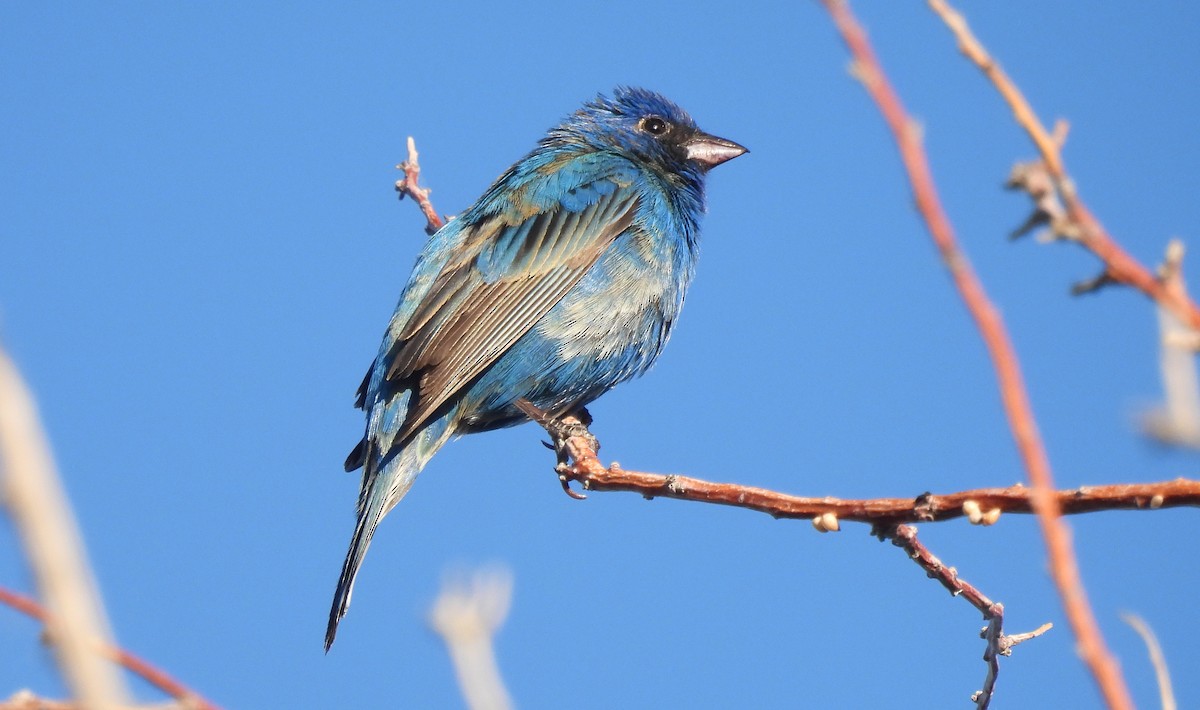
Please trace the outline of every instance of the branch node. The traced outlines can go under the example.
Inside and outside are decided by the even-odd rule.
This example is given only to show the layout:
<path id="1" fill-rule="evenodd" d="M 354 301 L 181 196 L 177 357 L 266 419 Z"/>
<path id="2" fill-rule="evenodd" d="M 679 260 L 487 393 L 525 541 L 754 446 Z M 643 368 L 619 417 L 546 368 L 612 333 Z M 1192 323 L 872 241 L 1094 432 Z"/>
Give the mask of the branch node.
<path id="1" fill-rule="evenodd" d="M 1080 231 L 1069 216 L 1060 199 L 1059 192 L 1060 188 L 1043 161 L 1034 161 L 1015 163 L 1004 185 L 1006 189 L 1026 192 L 1033 203 L 1033 211 L 1022 224 L 1010 233 L 1009 240 L 1015 240 L 1042 226 L 1048 226 L 1050 230 L 1048 237 L 1039 235 L 1039 241 L 1076 240 L 1080 239 Z"/>
<path id="2" fill-rule="evenodd" d="M 1008 635 L 1003 635 L 1000 637 L 997 651 L 1000 655 L 1006 656 L 1010 656 L 1012 652 L 1012 648 L 1019 644 L 1042 635 L 1053 628 L 1053 624 L 1048 622 L 1032 631 L 1018 634 Z"/>
<path id="3" fill-rule="evenodd" d="M 933 494 L 928 491 L 918 496 L 913 502 L 913 513 L 917 521 L 935 521 L 937 511 Z"/>

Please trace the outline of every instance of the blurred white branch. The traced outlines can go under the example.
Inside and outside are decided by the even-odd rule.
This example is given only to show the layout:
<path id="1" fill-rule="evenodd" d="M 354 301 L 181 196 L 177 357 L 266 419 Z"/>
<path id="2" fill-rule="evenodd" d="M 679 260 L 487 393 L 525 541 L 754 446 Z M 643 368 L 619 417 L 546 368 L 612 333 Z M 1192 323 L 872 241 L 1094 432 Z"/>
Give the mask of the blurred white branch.
<path id="1" fill-rule="evenodd" d="M 68 683 L 81 708 L 88 710 L 108 710 L 129 705 L 128 694 L 118 668 L 96 651 L 96 642 L 112 647 L 111 636 L 70 505 L 56 473 L 31 395 L 7 354 L 0 349 L 0 470 L 0 498 L 9 510 L 25 548 L 41 596 L 50 613 L 46 632 Z"/>
<path id="2" fill-rule="evenodd" d="M 448 579 L 429 613 L 429 623 L 443 639 L 454 666 L 457 678 L 468 707 L 472 710 L 508 710 L 513 705 L 498 670 L 492 641 L 494 634 L 502 624 L 510 607 L 513 580 L 509 570 L 478 571 L 468 578 Z"/>
<path id="3" fill-rule="evenodd" d="M 1163 443 L 1200 448 L 1200 381 L 1196 370 L 1197 332 L 1186 325 L 1172 312 L 1160 304 L 1157 309 L 1161 336 L 1160 367 L 1164 390 L 1165 407 L 1145 413 L 1142 418 L 1142 427 L 1147 434 Z M 1186 290 L 1181 272 L 1184 247 L 1179 239 L 1169 242 L 1164 262 L 1159 271 L 1159 276 L 1165 287 L 1180 296 L 1186 298 Z"/>

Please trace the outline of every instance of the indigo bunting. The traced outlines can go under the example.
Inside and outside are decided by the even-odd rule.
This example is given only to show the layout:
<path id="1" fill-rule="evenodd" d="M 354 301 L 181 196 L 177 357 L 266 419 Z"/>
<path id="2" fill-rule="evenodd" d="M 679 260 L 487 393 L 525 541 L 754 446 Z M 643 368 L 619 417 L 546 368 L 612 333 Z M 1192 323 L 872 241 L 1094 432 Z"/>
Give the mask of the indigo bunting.
<path id="1" fill-rule="evenodd" d="M 706 172 L 747 151 L 737 143 L 702 132 L 686 112 L 659 94 L 636 88 L 618 88 L 610 99 L 601 94 L 549 131 L 534 150 L 503 173 L 475 204 L 432 236 L 419 256 L 375 358 L 358 391 L 357 406 L 366 412 L 366 433 L 344 463 L 347 471 L 363 468 L 355 528 L 333 601 L 324 643 L 328 651 L 348 606 L 353 582 L 378 523 L 403 498 L 426 463 L 451 437 L 515 425 L 528 419 L 513 402 L 522 398 L 553 417 L 574 412 L 621 382 L 645 372 L 659 356 L 676 321 L 695 268 Z"/>

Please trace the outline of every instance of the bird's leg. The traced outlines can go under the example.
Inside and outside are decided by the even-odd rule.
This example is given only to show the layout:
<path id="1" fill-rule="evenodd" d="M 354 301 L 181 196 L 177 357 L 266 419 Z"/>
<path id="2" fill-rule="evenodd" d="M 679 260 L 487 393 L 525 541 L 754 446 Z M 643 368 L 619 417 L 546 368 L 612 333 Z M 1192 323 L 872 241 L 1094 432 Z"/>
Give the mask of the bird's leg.
<path id="1" fill-rule="evenodd" d="M 546 443 L 547 447 L 555 451 L 557 460 L 555 469 L 565 492 L 574 499 L 583 499 L 587 496 L 571 490 L 569 484 L 574 472 L 571 463 L 573 459 L 577 464 L 582 457 L 589 456 L 594 459 L 600 446 L 597 439 L 587 428 L 593 421 L 590 414 L 584 406 L 559 417 L 554 417 L 534 405 L 526 399 L 520 398 L 513 403 L 531 419 L 543 427 L 551 437 L 552 443 Z"/>

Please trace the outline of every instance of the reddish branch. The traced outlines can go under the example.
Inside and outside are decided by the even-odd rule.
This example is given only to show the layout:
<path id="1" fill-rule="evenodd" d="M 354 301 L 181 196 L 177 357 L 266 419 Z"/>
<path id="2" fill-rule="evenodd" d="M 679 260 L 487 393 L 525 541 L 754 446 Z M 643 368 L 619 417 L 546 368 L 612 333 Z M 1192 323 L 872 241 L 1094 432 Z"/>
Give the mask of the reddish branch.
<path id="1" fill-rule="evenodd" d="M 1080 651 L 1110 708 L 1132 708 L 1132 701 L 1119 668 L 1108 650 L 1088 602 L 1066 525 L 1060 518 L 1060 504 L 1054 492 L 1052 473 L 1020 373 L 1018 359 L 1001 320 L 960 248 L 949 220 L 942 207 L 917 130 L 887 79 L 862 28 L 843 0 L 823 0 L 856 63 L 857 75 L 880 110 L 892 132 L 913 189 L 918 208 L 962 298 L 982 336 L 997 374 L 1004 407 L 1021 457 L 1033 487 L 1032 502 L 1047 546 L 1052 576 L 1062 599 L 1068 620 L 1079 643 Z M 1074 204 L 1073 213 L 1090 218 L 1080 204 Z M 1118 253 L 1109 239 L 1104 245 L 1110 255 Z"/>
<path id="2" fill-rule="evenodd" d="M 1009 635 L 1003 633 L 1003 606 L 993 601 L 971 584 L 959 578 L 955 568 L 946 566 L 926 547 L 917 539 L 915 527 L 907 525 L 901 525 L 889 529 L 883 536 L 905 550 L 909 557 L 926 571 L 929 577 L 938 581 L 955 597 L 962 597 L 982 613 L 987 625 L 980 634 L 986 641 L 984 660 L 989 667 L 983 687 L 971 697 L 978 710 L 987 710 L 993 696 L 995 683 L 999 672 L 999 656 L 1008 656 L 1015 645 L 1043 634 L 1053 626 L 1048 623 L 1031 632 Z"/>
<path id="3" fill-rule="evenodd" d="M 976 523 L 991 524 L 1000 513 L 1034 513 L 1034 492 L 1022 484 L 1004 488 L 985 488 L 946 494 L 924 493 L 914 498 L 843 499 L 830 497 L 801 497 L 741 484 L 712 482 L 686 476 L 632 471 L 613 465 L 606 467 L 597 458 L 595 441 L 577 419 L 568 416 L 555 422 L 533 413 L 530 417 L 547 427 L 553 437 L 558 439 L 563 461 L 557 469 L 562 483 L 576 482 L 588 491 L 621 491 L 637 493 L 647 499 L 666 498 L 731 506 L 766 513 L 776 518 L 815 519 L 829 513 L 839 520 L 871 524 L 878 534 L 903 523 L 934 522 L 966 517 Z M 1172 507 L 1200 507 L 1200 480 L 1182 479 L 1152 483 L 1088 486 L 1051 493 L 1063 514 L 1079 514 L 1107 510 L 1153 510 Z M 973 510 L 982 511 L 982 517 L 974 519 Z"/>
<path id="4" fill-rule="evenodd" d="M 217 706 L 173 678 L 169 674 L 137 656 L 118 647 L 105 646 L 98 649 L 102 655 L 132 672 L 178 701 L 183 705 L 198 710 L 220 710 Z M 0 586 L 0 602 L 45 624 L 49 621 L 49 613 L 35 600 Z"/>
<path id="5" fill-rule="evenodd" d="M 839 530 L 839 519 L 872 524 L 873 533 L 905 550 L 911 559 L 955 596 L 961 596 L 982 613 L 988 624 L 980 635 L 987 643 L 984 658 L 989 668 L 982 688 L 972 696 L 978 710 L 988 709 L 999 670 L 999 655 L 1010 655 L 1013 646 L 1049 631 L 1050 623 L 1028 633 L 1009 635 L 1003 633 L 1003 607 L 957 576 L 955 568 L 946 566 L 917 539 L 915 528 L 902 522 L 943 520 L 964 515 L 983 525 L 996 522 L 1000 511 L 1031 512 L 1029 489 L 1020 486 L 1004 489 L 984 489 L 943 496 L 924 494 L 915 499 L 844 500 L 832 498 L 801 498 L 754 487 L 710 482 L 683 476 L 626 471 L 614 465 L 606 468 L 598 461 L 596 440 L 585 427 L 591 418 L 585 413 L 554 420 L 523 399 L 516 404 L 550 433 L 560 460 L 556 469 L 565 490 L 575 498 L 584 497 L 569 490 L 570 482 L 579 482 L 586 490 L 633 491 L 647 498 L 664 497 L 734 506 L 768 513 L 777 518 L 809 518 L 820 532 Z M 1058 493 L 1068 507 L 1074 499 L 1079 505 L 1072 513 L 1107 508 L 1155 508 L 1165 506 L 1164 483 L 1144 486 L 1111 486 Z M 1200 506 L 1200 481 L 1168 481 L 1173 504 Z"/>
<path id="6" fill-rule="evenodd" d="M 985 517 L 973 522 L 985 522 L 987 514 L 1010 513 L 1028 514 L 1034 512 L 1032 489 L 1021 484 L 1005 488 L 985 488 L 945 494 L 924 493 L 913 498 L 846 499 L 827 497 L 802 497 L 740 484 L 712 482 L 680 475 L 667 475 L 625 470 L 614 466 L 606 468 L 594 457 L 585 456 L 572 466 L 560 471 L 560 475 L 590 491 L 623 491 L 636 493 L 648 499 L 660 497 L 725 505 L 759 511 L 780 518 L 812 519 L 829 513 L 839 520 L 865 523 L 880 528 L 905 523 L 942 521 L 962 517 L 972 518 L 972 509 L 980 510 Z M 1107 510 L 1149 510 L 1172 507 L 1200 507 L 1200 480 L 1177 479 L 1154 483 L 1100 485 L 1053 492 L 1052 496 L 1063 514 L 1076 514 Z"/>
<path id="7" fill-rule="evenodd" d="M 396 167 L 404 172 L 404 177 L 396 182 L 395 188 L 402 200 L 406 194 L 416 201 L 427 221 L 425 230 L 428 235 L 433 234 L 444 225 L 443 219 L 438 215 L 429 198 L 431 189 L 419 187 L 420 166 L 418 160 L 419 155 L 415 147 L 415 140 L 410 136 L 407 141 L 408 158 Z"/>
<path id="8" fill-rule="evenodd" d="M 960 51 L 984 73 L 1012 109 L 1016 121 L 1028 134 L 1040 153 L 1042 163 L 1052 179 L 1065 207 L 1066 223 L 1050 223 L 1057 233 L 1078 242 L 1098 257 L 1105 264 L 1102 275 L 1088 283 L 1098 286 L 1108 283 L 1118 283 L 1134 287 L 1166 308 L 1194 329 L 1200 329 L 1200 309 L 1186 294 L 1169 289 L 1154 274 L 1126 252 L 1109 234 L 1078 195 L 1061 156 L 1061 140 L 1045 128 L 1020 90 L 972 33 L 963 16 L 942 0 L 929 0 L 929 4 L 955 35 Z"/>

